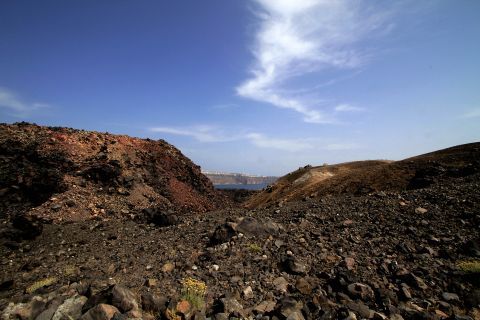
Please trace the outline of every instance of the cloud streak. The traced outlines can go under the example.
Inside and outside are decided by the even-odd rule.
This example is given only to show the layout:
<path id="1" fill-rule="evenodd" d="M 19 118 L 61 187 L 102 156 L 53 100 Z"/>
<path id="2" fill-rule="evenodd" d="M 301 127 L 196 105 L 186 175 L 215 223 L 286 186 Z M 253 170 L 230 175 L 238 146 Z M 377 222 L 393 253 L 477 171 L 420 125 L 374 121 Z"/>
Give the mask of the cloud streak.
<path id="1" fill-rule="evenodd" d="M 282 89 L 288 81 L 301 76 L 327 68 L 337 68 L 342 69 L 359 67 L 366 61 L 366 54 L 352 47 L 353 45 L 363 39 L 372 32 L 385 25 L 387 14 L 384 12 L 374 11 L 367 7 L 366 2 L 346 0 L 253 0 L 258 5 L 255 12 L 260 21 L 253 48 L 254 63 L 250 71 L 252 76 L 239 85 L 236 89 L 237 94 L 245 98 L 267 103 L 279 108 L 289 109 L 301 114 L 305 122 L 314 123 L 328 123 L 335 122 L 334 118 L 322 111 L 318 110 L 318 106 L 313 106 L 302 95 L 287 95 Z"/>
<path id="2" fill-rule="evenodd" d="M 366 110 L 363 108 L 347 104 L 340 104 L 335 107 L 335 112 L 362 112 Z"/>
<path id="3" fill-rule="evenodd" d="M 16 94 L 12 91 L 4 87 L 0 87 L 0 107 L 9 110 L 13 115 L 17 117 L 21 117 L 28 116 L 32 112 L 44 108 L 49 108 L 50 105 L 43 103 L 38 102 L 28 103 L 24 101 Z"/>
<path id="4" fill-rule="evenodd" d="M 479 118 L 480 116 L 480 108 L 474 108 L 476 109 L 472 109 L 467 112 L 466 112 L 459 117 L 461 118 L 468 119 L 475 118 Z"/>
<path id="5" fill-rule="evenodd" d="M 259 133 L 250 133 L 245 136 L 246 140 L 247 139 L 254 145 L 257 147 L 264 148 L 277 149 L 279 150 L 295 152 L 304 150 L 313 149 L 314 147 L 309 141 L 300 139 L 287 139 L 271 138 Z"/>
<path id="6" fill-rule="evenodd" d="M 153 127 L 148 131 L 189 137 L 203 143 L 242 141 L 247 141 L 256 147 L 261 148 L 273 149 L 291 152 L 296 152 L 310 150 L 325 150 L 336 151 L 357 149 L 359 145 L 351 143 L 330 143 L 320 139 L 312 138 L 303 138 L 291 139 L 270 137 L 258 132 L 250 132 L 234 135 L 228 135 L 223 133 L 223 131 L 213 126 L 200 125 L 202 126 L 182 127 Z"/>
<path id="7" fill-rule="evenodd" d="M 240 138 L 233 136 L 229 136 L 225 135 L 222 131 L 213 126 L 203 125 L 188 127 L 154 127 L 149 129 L 149 131 L 190 137 L 200 142 L 224 142 L 237 140 Z"/>

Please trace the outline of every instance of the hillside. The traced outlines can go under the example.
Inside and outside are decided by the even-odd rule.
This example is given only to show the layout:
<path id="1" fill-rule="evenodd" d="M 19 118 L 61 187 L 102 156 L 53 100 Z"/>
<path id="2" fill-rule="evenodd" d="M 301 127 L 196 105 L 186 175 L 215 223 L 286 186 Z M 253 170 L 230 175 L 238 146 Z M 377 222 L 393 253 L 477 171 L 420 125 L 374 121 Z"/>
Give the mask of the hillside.
<path id="1" fill-rule="evenodd" d="M 274 185 L 252 197 L 247 203 L 248 207 L 253 208 L 280 202 L 299 200 L 310 197 L 317 198 L 327 195 L 346 194 L 366 194 L 377 191 L 399 191 L 426 187 L 442 179 L 448 179 L 471 174 L 480 171 L 480 143 L 470 143 L 398 161 L 387 161 L 383 160 L 361 161 L 312 167 L 308 166 L 299 169 L 277 180 Z"/>
<path id="2" fill-rule="evenodd" d="M 200 173 L 200 168 L 183 155 L 178 149 L 162 140 L 156 141 L 145 139 L 132 138 L 127 136 L 57 127 L 45 127 L 24 123 L 10 125 L 0 124 L 0 206 L 3 216 L 23 212 L 47 220 L 83 220 L 98 216 L 103 218 L 114 217 L 139 218 L 143 209 L 150 208 L 163 209 L 178 213 L 189 211 L 202 212 L 213 209 L 222 198 L 214 189 L 210 180 Z"/>

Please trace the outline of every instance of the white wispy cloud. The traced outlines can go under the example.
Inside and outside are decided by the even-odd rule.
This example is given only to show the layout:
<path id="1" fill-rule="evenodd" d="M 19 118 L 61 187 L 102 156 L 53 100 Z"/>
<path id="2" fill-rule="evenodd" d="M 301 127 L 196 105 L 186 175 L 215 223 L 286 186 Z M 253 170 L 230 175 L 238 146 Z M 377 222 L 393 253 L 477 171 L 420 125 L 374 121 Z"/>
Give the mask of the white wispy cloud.
<path id="1" fill-rule="evenodd" d="M 466 112 L 459 117 L 463 118 L 467 118 L 467 119 L 480 117 L 480 108 L 474 108 L 476 109 L 472 109 Z"/>
<path id="2" fill-rule="evenodd" d="M 51 106 L 45 103 L 35 102 L 30 103 L 26 102 L 14 92 L 4 87 L 0 87 L 0 108 L 3 108 L 9 110 L 13 116 L 19 117 L 28 116 L 31 112 L 40 109 L 47 108 Z"/>
<path id="3" fill-rule="evenodd" d="M 365 1 L 339 0 L 254 0 L 258 7 L 255 12 L 261 22 L 256 37 L 252 52 L 255 59 L 251 72 L 252 76 L 236 88 L 237 94 L 243 97 L 270 104 L 276 107 L 294 110 L 303 115 L 304 122 L 319 123 L 327 123 L 334 122 L 333 118 L 310 103 L 300 95 L 286 95 L 282 89 L 288 80 L 329 67 L 345 69 L 361 66 L 364 62 L 367 55 L 359 50 L 355 49 L 353 45 L 375 31 L 385 25 L 387 14 L 383 12 L 372 10 Z"/>
<path id="4" fill-rule="evenodd" d="M 185 127 L 156 127 L 150 128 L 150 132 L 158 132 L 176 135 L 192 137 L 198 141 L 203 142 L 222 142 L 238 140 L 238 137 L 226 135 L 222 130 L 220 130 L 213 126 L 203 125 L 197 125 L 199 126 Z"/>
<path id="5" fill-rule="evenodd" d="M 270 137 L 260 133 L 249 133 L 244 137 L 257 147 L 274 149 L 291 152 L 295 152 L 311 150 L 323 150 L 332 151 L 351 150 L 360 148 L 360 145 L 353 143 L 333 143 L 324 139 L 314 138 L 299 138 L 291 139 Z"/>
<path id="6" fill-rule="evenodd" d="M 296 139 L 287 139 L 271 138 L 259 133 L 250 133 L 245 136 L 246 140 L 247 139 L 254 145 L 258 147 L 264 148 L 279 149 L 279 150 L 295 152 L 303 150 L 312 149 L 315 147 L 308 140 Z"/>
<path id="7" fill-rule="evenodd" d="M 233 135 L 224 133 L 226 132 L 214 126 L 202 125 L 189 127 L 151 127 L 149 131 L 190 137 L 202 143 L 224 142 L 241 141 L 247 141 L 256 147 L 262 148 L 273 149 L 291 152 L 296 152 L 308 150 L 326 150 L 335 151 L 357 149 L 359 145 L 351 143 L 334 143 L 316 138 L 284 138 L 272 137 L 256 132 L 246 132 Z"/>
<path id="8" fill-rule="evenodd" d="M 339 104 L 341 105 L 337 105 L 334 110 L 337 112 L 362 112 L 366 110 L 363 108 L 347 104 Z"/>

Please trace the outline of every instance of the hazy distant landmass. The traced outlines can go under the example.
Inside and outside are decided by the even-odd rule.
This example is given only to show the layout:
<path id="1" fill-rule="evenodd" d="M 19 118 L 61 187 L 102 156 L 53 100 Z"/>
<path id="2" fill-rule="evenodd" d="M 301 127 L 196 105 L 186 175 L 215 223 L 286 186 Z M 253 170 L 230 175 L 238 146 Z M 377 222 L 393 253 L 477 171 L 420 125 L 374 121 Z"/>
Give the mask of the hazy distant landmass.
<path id="1" fill-rule="evenodd" d="M 270 184 L 267 183 L 262 183 L 258 184 L 213 184 L 216 189 L 228 190 L 235 189 L 254 190 L 261 190 L 265 188 Z"/>
<path id="2" fill-rule="evenodd" d="M 272 176 L 260 176 L 237 173 L 214 172 L 210 171 L 201 172 L 208 177 L 212 182 L 215 186 L 220 185 L 224 186 L 225 185 L 267 185 L 275 182 L 279 178 Z"/>

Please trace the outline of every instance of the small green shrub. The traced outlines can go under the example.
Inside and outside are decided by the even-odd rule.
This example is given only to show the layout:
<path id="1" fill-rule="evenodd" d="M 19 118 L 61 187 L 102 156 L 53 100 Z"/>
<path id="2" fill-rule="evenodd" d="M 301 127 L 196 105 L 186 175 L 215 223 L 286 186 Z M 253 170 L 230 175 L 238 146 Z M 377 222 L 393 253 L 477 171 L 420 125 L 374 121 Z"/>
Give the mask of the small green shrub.
<path id="1" fill-rule="evenodd" d="M 252 243 L 248 245 L 249 250 L 255 253 L 257 253 L 261 252 L 262 248 L 258 245 L 256 243 Z"/>
<path id="2" fill-rule="evenodd" d="M 75 266 L 71 265 L 67 265 L 64 270 L 65 277 L 66 276 L 72 276 L 76 274 L 77 270 L 77 268 Z"/>
<path id="3" fill-rule="evenodd" d="M 26 289 L 26 293 L 30 294 L 41 288 L 50 286 L 51 285 L 57 282 L 57 278 L 55 277 L 51 277 L 37 281 L 27 288 Z"/>
<path id="4" fill-rule="evenodd" d="M 205 304 L 205 296 L 207 289 L 206 284 L 202 281 L 191 278 L 187 278 L 182 281 L 182 294 L 181 298 L 187 301 L 194 307 L 199 310 L 203 308 Z"/>

